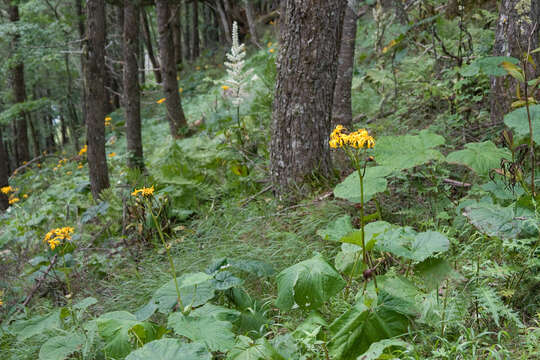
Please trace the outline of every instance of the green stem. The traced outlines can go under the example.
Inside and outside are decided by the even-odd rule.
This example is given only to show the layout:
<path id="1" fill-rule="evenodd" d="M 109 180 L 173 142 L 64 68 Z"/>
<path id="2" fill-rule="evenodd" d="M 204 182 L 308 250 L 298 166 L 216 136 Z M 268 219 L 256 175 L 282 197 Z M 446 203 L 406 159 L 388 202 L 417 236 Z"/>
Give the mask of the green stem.
<path id="1" fill-rule="evenodd" d="M 178 303 L 181 309 L 181 312 L 184 312 L 184 307 L 182 302 L 179 288 L 177 279 L 176 272 L 172 256 L 170 250 L 165 241 L 164 236 L 162 232 L 161 227 L 158 222 L 157 218 L 154 214 L 151 207 L 152 206 L 150 202 L 148 202 L 149 210 L 158 231 L 158 233 L 164 247 L 168 257 L 175 285 L 177 295 L 178 299 Z"/>

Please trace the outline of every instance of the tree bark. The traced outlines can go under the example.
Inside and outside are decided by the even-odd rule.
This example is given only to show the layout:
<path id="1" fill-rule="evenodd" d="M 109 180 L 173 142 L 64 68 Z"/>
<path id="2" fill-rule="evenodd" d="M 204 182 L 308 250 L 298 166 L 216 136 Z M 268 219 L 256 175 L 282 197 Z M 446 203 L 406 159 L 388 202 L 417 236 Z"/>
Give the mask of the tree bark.
<path id="1" fill-rule="evenodd" d="M 163 88 L 166 99 L 167 116 L 169 123 L 171 133 L 174 138 L 178 138 L 180 129 L 187 127 L 187 122 L 183 110 L 179 93 L 177 78 L 177 70 L 175 62 L 175 57 L 172 38 L 171 24 L 170 19 L 171 15 L 169 5 L 167 0 L 156 0 L 156 6 L 159 38 L 160 58 L 161 67 L 163 78 Z"/>
<path id="2" fill-rule="evenodd" d="M 222 29 L 222 33 L 224 37 L 228 44 L 232 44 L 232 41 L 230 25 L 225 11 L 223 7 L 222 2 L 221 0 L 217 0 L 216 3 L 216 9 L 218 13 L 221 24 Z"/>
<path id="3" fill-rule="evenodd" d="M 8 157 L 3 141 L 2 129 L 0 126 L 0 188 L 4 187 L 9 185 L 9 161 Z M 6 210 L 9 206 L 8 197 L 0 191 L 0 210 Z"/>
<path id="4" fill-rule="evenodd" d="M 155 77 L 156 83 L 162 83 L 162 76 L 159 63 L 154 54 L 152 43 L 152 39 L 146 11 L 141 7 L 141 14 L 143 22 L 142 31 L 143 29 L 143 36 L 146 47 L 150 61 L 152 65 Z"/>
<path id="5" fill-rule="evenodd" d="M 128 167 L 133 168 L 138 168 L 143 170 L 144 166 L 141 127 L 140 100 L 140 92 L 138 78 L 138 64 L 137 55 L 139 51 L 139 7 L 131 0 L 124 0 L 124 29 L 123 36 L 124 42 L 123 46 L 124 58 L 124 70 L 123 74 L 124 90 L 124 102 L 126 121 L 126 134 L 128 157 Z"/>
<path id="6" fill-rule="evenodd" d="M 352 125 L 352 115 L 351 90 L 354 67 L 355 48 L 357 28 L 357 21 L 358 17 L 354 10 L 347 5 L 343 22 L 343 28 L 338 63 L 336 83 L 335 87 L 333 104 L 332 127 L 338 124 L 344 125 L 346 127 Z"/>
<path id="7" fill-rule="evenodd" d="M 328 142 L 331 126 L 331 116 L 337 69 L 337 61 L 346 1 L 342 0 L 285 0 L 282 4 L 282 21 L 280 37 L 281 48 L 278 60 L 277 78 L 273 108 L 271 149 L 270 153 L 272 182 L 277 193 L 281 198 L 296 185 L 302 185 L 314 172 L 324 176 L 329 174 L 331 167 L 331 160 Z"/>
<path id="8" fill-rule="evenodd" d="M 101 191 L 110 186 L 105 148 L 105 127 L 104 122 L 105 114 L 105 102 L 106 96 L 104 84 L 105 78 L 105 0 L 87 0 L 87 42 L 85 82 L 87 97 L 87 137 L 88 149 L 87 153 L 89 169 L 89 173 L 91 189 L 94 199 L 98 199 Z"/>
<path id="9" fill-rule="evenodd" d="M 198 0 L 193 0 L 192 9 L 193 7 L 192 26 L 192 42 L 191 40 L 192 47 L 191 57 L 193 61 L 200 56 L 200 49 L 199 30 L 198 7 Z"/>
<path id="10" fill-rule="evenodd" d="M 172 18 L 173 41 L 175 52 L 175 63 L 179 66 L 182 62 L 183 58 L 182 33 L 180 13 L 181 8 L 178 4 Z"/>
<path id="11" fill-rule="evenodd" d="M 499 17 L 495 34 L 495 41 L 493 51 L 493 56 L 511 56 L 519 59 L 523 59 L 523 54 L 527 52 L 530 38 L 530 51 L 536 49 L 539 40 L 540 24 L 538 23 L 540 14 L 538 0 L 532 0 L 530 8 L 526 9 L 517 5 L 526 3 L 519 0 L 503 0 L 500 6 Z M 492 125 L 499 124 L 503 121 L 504 115 L 510 111 L 513 97 L 516 92 L 515 87 L 520 85 L 514 79 L 509 76 L 502 77 L 492 77 L 490 81 L 491 88 L 490 97 L 490 116 Z M 532 79 L 540 75 L 540 53 L 531 54 L 536 66 L 536 71 L 530 64 L 528 70 L 528 79 Z"/>
<path id="12" fill-rule="evenodd" d="M 78 30 L 80 39 L 84 39 L 85 37 L 84 9 L 82 4 L 82 0 L 75 0 L 76 10 L 78 21 Z M 85 87 L 83 85 L 82 94 L 82 121 L 83 125 L 86 124 L 86 100 L 87 96 Z M 85 72 L 85 58 L 83 49 L 84 45 L 84 41 L 81 41 L 80 44 L 82 54 L 81 55 L 81 73 L 84 74 Z"/>
<path id="13" fill-rule="evenodd" d="M 246 16 L 250 33 L 251 35 L 251 40 L 253 44 L 260 48 L 261 46 L 259 42 L 259 38 L 258 36 L 257 29 L 254 16 L 254 11 L 253 4 L 251 0 L 244 0 L 245 4 L 245 8 Z"/>
<path id="14" fill-rule="evenodd" d="M 186 1 L 184 3 L 184 30 L 183 34 L 184 40 L 184 53 L 183 55 L 185 60 L 188 61 L 192 58 L 191 57 L 192 46 L 190 43 L 192 40 L 191 32 L 191 28 L 189 22 L 189 18 L 190 10 L 189 6 Z"/>
<path id="15" fill-rule="evenodd" d="M 15 129 L 16 129 L 17 149 L 17 164 L 19 165 L 30 159 L 28 134 L 26 114 L 22 111 L 17 117 Z M 26 94 L 24 72 L 24 62 L 18 62 L 11 68 L 12 84 L 15 103 L 24 103 L 26 100 Z M 19 8 L 15 5 L 9 5 L 8 10 L 9 18 L 12 23 L 16 23 L 20 21 L 19 14 Z M 14 34 L 12 41 L 12 52 L 16 54 L 19 43 L 19 34 Z"/>

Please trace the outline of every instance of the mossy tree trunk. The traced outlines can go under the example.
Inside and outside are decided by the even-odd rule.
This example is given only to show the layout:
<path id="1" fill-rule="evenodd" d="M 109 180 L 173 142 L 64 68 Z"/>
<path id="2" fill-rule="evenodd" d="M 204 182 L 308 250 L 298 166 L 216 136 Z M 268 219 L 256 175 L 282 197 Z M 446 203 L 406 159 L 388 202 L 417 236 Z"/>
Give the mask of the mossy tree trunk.
<path id="1" fill-rule="evenodd" d="M 92 194 L 95 199 L 99 199 L 100 192 L 110 186 L 107 161 L 105 149 L 105 130 L 104 119 L 106 114 L 105 109 L 106 98 L 105 87 L 105 0 L 87 0 L 87 43 L 85 65 L 85 82 L 87 97 L 87 120 L 86 124 L 88 149 L 87 153 L 89 169 L 89 175 Z"/>
<path id="2" fill-rule="evenodd" d="M 172 37 L 172 33 L 171 14 L 169 4 L 167 0 L 158 0 L 156 3 L 159 39 L 159 46 L 161 69 L 163 80 L 163 86 L 164 94 L 166 99 L 165 104 L 167 111 L 167 116 L 170 128 L 171 134 L 175 139 L 179 137 L 181 128 L 187 127 L 187 122 L 183 110 L 179 93 L 177 78 L 177 72 L 173 42 Z"/>
<path id="3" fill-rule="evenodd" d="M 126 134 L 128 157 L 128 166 L 131 168 L 137 168 L 144 169 L 141 123 L 140 93 L 138 77 L 138 71 L 139 69 L 137 56 L 139 52 L 139 27 L 140 9 L 134 0 L 124 0 L 124 24 L 123 35 L 124 69 L 123 74 L 124 96 L 124 103 L 126 118 Z"/>
<path id="4" fill-rule="evenodd" d="M 329 175 L 331 168 L 331 161 L 328 140 L 331 129 L 331 117 L 337 69 L 337 64 L 346 0 L 287 0 L 282 2 L 281 14 L 280 41 L 281 46 L 278 63 L 273 109 L 271 151 L 271 175 L 275 190 L 281 198 L 290 190 L 301 185 L 314 174 L 325 176 Z"/>
<path id="5" fill-rule="evenodd" d="M 532 51 L 538 47 L 540 25 L 539 21 L 540 19 L 539 4 L 538 0 L 531 0 L 530 2 L 522 0 L 503 0 L 500 5 L 500 10 L 495 35 L 495 41 L 493 51 L 493 56 L 511 56 L 521 60 L 523 56 L 528 50 Z M 499 124 L 503 121 L 504 115 L 511 110 L 511 104 L 515 97 L 516 92 L 515 87 L 519 86 L 514 79 L 509 76 L 503 77 L 492 77 L 490 82 L 491 88 L 490 98 L 491 124 Z M 531 65 L 528 69 L 528 79 L 530 80 L 540 75 L 540 53 L 536 53 L 531 55 L 536 65 L 536 69 Z"/>

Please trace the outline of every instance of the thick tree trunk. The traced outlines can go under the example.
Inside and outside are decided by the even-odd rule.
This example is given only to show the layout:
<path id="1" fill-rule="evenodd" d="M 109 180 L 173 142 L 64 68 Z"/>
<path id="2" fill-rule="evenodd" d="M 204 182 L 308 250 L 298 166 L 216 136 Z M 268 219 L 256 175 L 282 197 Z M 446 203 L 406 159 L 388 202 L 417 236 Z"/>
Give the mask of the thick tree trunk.
<path id="1" fill-rule="evenodd" d="M 250 33 L 251 35 L 251 40 L 253 44 L 260 48 L 259 39 L 256 26 L 255 19 L 253 4 L 251 0 L 244 0 L 246 16 Z"/>
<path id="2" fill-rule="evenodd" d="M 282 196 L 296 184 L 300 185 L 313 174 L 328 175 L 331 168 L 331 161 L 328 141 L 331 128 L 331 117 L 334 91 L 337 69 L 337 60 L 346 0 L 287 0 L 282 3 L 282 22 L 280 38 L 281 47 L 278 62 L 278 70 L 273 109 L 271 151 L 271 176 L 277 193 Z"/>
<path id="3" fill-rule="evenodd" d="M 518 4 L 527 4 L 519 0 L 503 0 L 500 6 L 499 19 L 497 25 L 495 36 L 495 41 L 493 51 L 493 56 L 512 56 L 521 60 L 525 52 L 536 49 L 539 40 L 540 24 L 538 23 L 540 14 L 538 0 L 531 0 L 529 9 L 524 8 Z M 513 78 L 507 77 L 491 77 L 491 85 L 490 102 L 491 112 L 490 117 L 493 125 L 500 124 L 503 120 L 504 115 L 510 111 L 514 94 L 516 94 L 515 87 L 520 85 Z M 529 66 L 528 73 L 528 79 L 532 79 L 536 77 L 540 74 L 540 53 L 531 54 L 536 65 L 536 70 L 531 66 Z"/>
<path id="4" fill-rule="evenodd" d="M 182 34 L 181 21 L 180 13 L 181 8 L 178 4 L 172 18 L 173 41 L 175 52 L 175 62 L 178 66 L 182 63 L 183 57 Z"/>
<path id="5" fill-rule="evenodd" d="M 78 19 L 78 30 L 80 39 L 84 39 L 85 37 L 84 9 L 83 7 L 82 0 L 75 0 L 76 10 L 77 15 Z M 86 89 L 83 85 L 82 92 L 82 125 L 86 124 Z M 82 40 L 80 43 L 82 55 L 81 56 L 81 73 L 84 74 L 85 72 L 85 58 L 83 50 L 84 43 Z"/>
<path id="6" fill-rule="evenodd" d="M 18 165 L 30 159 L 28 134 L 27 131 L 27 123 L 26 114 L 23 112 L 17 115 L 16 126 L 17 152 L 17 161 Z M 26 100 L 26 94 L 24 72 L 24 65 L 21 61 L 11 67 L 12 85 L 15 103 L 24 103 Z M 11 22 L 16 23 L 19 21 L 19 8 L 15 5 L 9 5 L 8 10 L 9 18 Z M 12 43 L 12 51 L 14 54 L 17 50 L 19 41 L 19 35 L 17 34 L 13 36 Z"/>
<path id="7" fill-rule="evenodd" d="M 160 58 L 161 67 L 163 78 L 163 87 L 166 99 L 167 116 L 169 123 L 171 133 L 174 138 L 179 137 L 179 132 L 181 128 L 187 127 L 187 122 L 183 110 L 179 93 L 177 78 L 177 70 L 175 62 L 175 57 L 173 45 L 170 17 L 170 8 L 167 0 L 156 0 L 156 6 L 159 38 Z"/>
<path id="8" fill-rule="evenodd" d="M 193 0 L 192 9 L 193 7 L 192 26 L 192 42 L 191 40 L 192 48 L 191 56 L 192 60 L 193 60 L 199 57 L 200 53 L 199 29 L 198 8 L 198 0 Z"/>
<path id="9" fill-rule="evenodd" d="M 0 126 L 0 188 L 4 187 L 9 185 L 9 161 L 8 157 L 3 141 L 2 129 Z M 0 191 L 0 210 L 6 210 L 9 206 L 8 197 Z"/>
<path id="10" fill-rule="evenodd" d="M 101 191 L 110 186 L 107 161 L 105 149 L 105 127 L 104 122 L 105 114 L 105 101 L 106 97 L 104 84 L 105 78 L 105 4 L 104 0 L 87 0 L 87 44 L 85 82 L 87 94 L 87 136 L 88 150 L 87 154 L 88 160 L 91 189 L 94 199 L 98 199 Z"/>
<path id="11" fill-rule="evenodd" d="M 141 7 L 141 14 L 143 22 L 142 31 L 143 29 L 143 36 L 149 58 L 152 65 L 155 77 L 157 83 L 162 83 L 162 76 L 159 63 L 154 54 L 152 43 L 152 39 L 148 20 L 146 11 Z"/>
<path id="12" fill-rule="evenodd" d="M 128 157 L 128 166 L 131 168 L 138 168 L 142 170 L 144 168 L 142 138 L 141 131 L 140 96 L 138 77 L 138 66 L 137 55 L 139 51 L 139 7 L 135 5 L 132 0 L 124 0 L 124 31 L 123 36 L 124 42 L 123 46 L 124 58 L 124 70 L 123 74 L 124 88 L 124 102 L 126 121 L 126 134 Z"/>
<path id="13" fill-rule="evenodd" d="M 334 94 L 332 120 L 332 128 L 339 123 L 347 127 L 351 125 L 352 121 L 351 89 L 354 67 L 355 46 L 357 29 L 357 15 L 354 10 L 347 6 L 346 7 L 343 25 L 343 29 L 338 60 L 338 65 L 336 82 Z"/>
<path id="14" fill-rule="evenodd" d="M 183 55 L 185 60 L 188 61 L 191 59 L 192 47 L 193 46 L 189 43 L 192 41 L 191 34 L 191 29 L 189 21 L 190 8 L 186 1 L 185 3 L 184 1 L 184 20 L 185 18 L 184 25 L 184 30 L 183 34 L 184 42 L 184 53 Z"/>

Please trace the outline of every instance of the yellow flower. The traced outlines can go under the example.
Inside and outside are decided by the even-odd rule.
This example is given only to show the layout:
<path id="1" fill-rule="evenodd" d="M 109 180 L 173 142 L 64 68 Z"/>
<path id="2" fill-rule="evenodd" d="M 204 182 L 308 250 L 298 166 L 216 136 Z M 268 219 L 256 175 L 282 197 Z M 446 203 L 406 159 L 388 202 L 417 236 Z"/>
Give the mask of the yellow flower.
<path id="1" fill-rule="evenodd" d="M 38 168 L 41 168 L 41 164 L 39 162 L 37 165 Z"/>
<path id="2" fill-rule="evenodd" d="M 163 98 L 156 101 L 157 104 L 161 104 L 165 102 L 166 100 L 166 98 Z"/>
<path id="3" fill-rule="evenodd" d="M 72 173 L 72 171 L 68 171 L 67 170 L 66 175 L 71 175 Z"/>
<path id="4" fill-rule="evenodd" d="M 4 304 L 2 299 L 0 297 L 0 306 L 4 306 L 2 305 Z"/>
<path id="5" fill-rule="evenodd" d="M 144 187 L 140 189 L 136 189 L 130 194 L 133 196 L 138 196 L 139 194 L 145 197 L 153 195 L 155 189 L 153 184 L 151 187 Z"/>
<path id="6" fill-rule="evenodd" d="M 87 152 L 88 148 L 88 147 L 86 144 L 79 152 L 79 156 L 81 156 Z"/>
<path id="7" fill-rule="evenodd" d="M 224 85 L 222 85 L 221 87 L 224 91 L 228 91 L 226 90 L 230 89 L 230 86 Z"/>
<path id="8" fill-rule="evenodd" d="M 60 228 L 56 228 L 49 231 L 44 237 L 43 241 L 48 243 L 49 247 L 53 250 L 60 245 L 62 240 L 71 240 L 71 236 L 74 231 L 74 227 L 64 227 Z"/>
<path id="9" fill-rule="evenodd" d="M 196 68 L 197 71 L 201 70 L 201 68 L 202 67 L 198 66 Z"/>
<path id="10" fill-rule="evenodd" d="M 116 153 L 114 152 L 110 153 L 107 155 L 110 157 L 115 157 L 116 155 Z"/>
<path id="11" fill-rule="evenodd" d="M 105 121 L 108 122 L 109 122 L 113 119 L 110 117 L 105 117 Z"/>
<path id="12" fill-rule="evenodd" d="M 270 48 L 271 47 L 273 43 L 272 42 L 268 42 L 267 47 Z"/>
<path id="13" fill-rule="evenodd" d="M 270 49 L 269 50 L 270 53 L 274 53 L 275 51 L 276 50 L 272 48 Z"/>
<path id="14" fill-rule="evenodd" d="M 21 164 L 26 165 L 27 163 L 27 161 L 23 161 L 23 163 Z"/>
<path id="15" fill-rule="evenodd" d="M 23 198 L 26 199 L 28 198 L 28 194 L 23 194 Z"/>
<path id="16" fill-rule="evenodd" d="M 84 167 L 82 163 L 81 162 L 78 166 L 78 169 L 82 169 Z"/>
<path id="17" fill-rule="evenodd" d="M 179 93 L 183 93 L 183 88 L 180 87 L 179 89 Z"/>
<path id="18" fill-rule="evenodd" d="M 0 190 L 3 194 L 7 194 L 14 191 L 14 189 L 10 186 L 7 186 L 0 188 Z"/>
<path id="19" fill-rule="evenodd" d="M 20 201 L 20 199 L 16 197 L 9 200 L 9 205 L 12 205 Z"/>
<path id="20" fill-rule="evenodd" d="M 344 134 L 343 131 L 346 130 L 342 125 L 337 125 L 335 129 L 332 132 L 330 136 L 329 146 L 332 148 L 339 148 L 345 146 L 349 146 L 356 149 L 368 148 L 369 149 L 374 147 L 375 143 L 375 139 L 370 135 L 366 129 L 362 129 L 352 132 L 348 134 Z"/>

